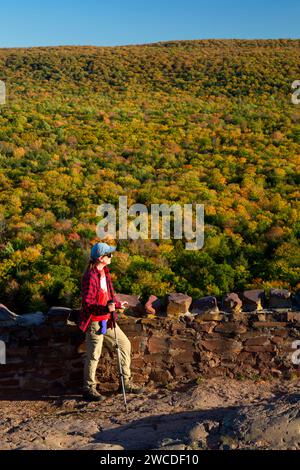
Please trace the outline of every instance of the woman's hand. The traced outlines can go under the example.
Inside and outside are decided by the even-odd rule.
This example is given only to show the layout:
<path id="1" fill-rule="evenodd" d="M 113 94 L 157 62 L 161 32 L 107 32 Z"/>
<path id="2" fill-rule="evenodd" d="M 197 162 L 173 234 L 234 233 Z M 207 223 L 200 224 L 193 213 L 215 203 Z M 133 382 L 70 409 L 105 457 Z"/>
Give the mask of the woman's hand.
<path id="1" fill-rule="evenodd" d="M 108 302 L 107 306 L 109 311 L 110 312 L 114 312 L 115 310 L 115 303 L 113 302 Z"/>
<path id="2" fill-rule="evenodd" d="M 111 312 L 115 311 L 116 307 L 115 308 L 115 303 L 113 302 L 108 302 L 107 306 L 109 311 L 110 312 Z M 129 305 L 127 301 L 124 301 L 120 302 L 121 306 L 121 307 L 119 308 L 124 309 Z"/>

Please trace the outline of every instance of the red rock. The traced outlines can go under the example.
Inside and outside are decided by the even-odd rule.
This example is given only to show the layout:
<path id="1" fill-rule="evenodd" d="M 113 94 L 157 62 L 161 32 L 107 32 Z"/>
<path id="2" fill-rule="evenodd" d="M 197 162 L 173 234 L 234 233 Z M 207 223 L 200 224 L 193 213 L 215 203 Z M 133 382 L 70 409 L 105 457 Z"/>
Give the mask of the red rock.
<path id="1" fill-rule="evenodd" d="M 8 326 L 8 327 L 12 326 L 18 321 L 19 315 L 9 310 L 4 304 L 0 303 L 0 326 L 3 327 Z"/>
<path id="2" fill-rule="evenodd" d="M 124 301 L 128 302 L 128 307 L 126 307 L 125 312 L 125 313 L 132 314 L 136 316 L 142 316 L 146 315 L 146 311 L 144 305 L 141 303 L 139 295 L 120 294 L 116 294 L 116 299 L 121 302 Z"/>
<path id="3" fill-rule="evenodd" d="M 276 327 L 276 336 L 287 337 L 289 333 L 287 329 L 282 328 L 278 329 L 280 328 L 277 329 Z"/>
<path id="4" fill-rule="evenodd" d="M 275 349 L 274 345 L 268 344 L 264 346 L 262 345 L 253 345 L 245 346 L 244 350 L 250 352 L 273 352 Z"/>
<path id="5" fill-rule="evenodd" d="M 275 336 L 271 338 L 271 342 L 278 345 L 282 343 L 285 340 L 281 337 L 279 336 Z"/>
<path id="6" fill-rule="evenodd" d="M 214 322 L 206 322 L 198 321 L 194 321 L 193 324 L 193 328 L 197 329 L 196 330 L 196 331 L 210 333 L 214 330 L 215 326 L 219 324 L 218 323 L 213 321 Z"/>
<path id="7" fill-rule="evenodd" d="M 171 351 L 172 357 L 173 357 L 175 362 L 180 364 L 185 363 L 193 363 L 197 361 L 197 355 L 198 353 L 193 349 L 189 349 L 191 350 L 187 350 L 177 351 L 175 350 Z"/>
<path id="8" fill-rule="evenodd" d="M 218 367 L 212 368 L 210 368 L 207 372 L 208 377 L 218 377 L 222 376 L 226 377 L 228 374 L 228 370 L 225 368 L 227 367 L 219 366 Z"/>
<path id="9" fill-rule="evenodd" d="M 245 324 L 238 322 L 228 322 L 220 324 L 214 329 L 214 331 L 224 333 L 232 333 L 236 334 L 245 333 L 247 330 L 247 328 Z"/>
<path id="10" fill-rule="evenodd" d="M 254 354 L 251 352 L 242 351 L 237 357 L 236 360 L 237 363 L 243 363 L 241 364 L 247 363 L 253 365 L 256 363 L 256 359 Z"/>
<path id="11" fill-rule="evenodd" d="M 148 350 L 150 354 L 158 352 L 168 351 L 169 347 L 167 341 L 167 339 L 163 336 L 158 336 L 154 335 L 150 337 L 148 341 Z"/>
<path id="12" fill-rule="evenodd" d="M 197 321 L 203 322 L 204 321 L 215 321 L 220 322 L 224 320 L 224 315 L 223 313 L 215 312 L 206 312 L 195 316 L 194 320 Z"/>
<path id="13" fill-rule="evenodd" d="M 193 299 L 189 296 L 182 293 L 173 293 L 168 295 L 167 300 L 167 307 L 166 309 L 167 317 L 173 317 L 177 318 L 177 317 L 182 315 L 189 314 L 189 308 L 191 304 L 192 300 Z"/>
<path id="14" fill-rule="evenodd" d="M 158 329 L 159 325 L 159 323 L 157 319 L 149 319 L 151 318 L 144 319 L 144 318 L 140 320 L 140 323 L 142 327 L 143 331 L 148 329 L 149 328 Z"/>
<path id="15" fill-rule="evenodd" d="M 265 321 L 263 322 L 254 322 L 253 325 L 256 328 L 281 328 L 287 325 L 287 323 L 285 322 L 279 322 Z"/>
<path id="16" fill-rule="evenodd" d="M 125 315 L 120 315 L 119 317 L 118 324 L 124 332 L 128 335 L 132 334 L 134 336 L 141 332 L 142 330 L 142 325 L 141 321 L 133 317 L 128 317 Z"/>
<path id="17" fill-rule="evenodd" d="M 163 303 L 159 298 L 154 295 L 151 295 L 145 305 L 145 309 L 147 314 L 152 315 L 159 315 L 163 313 L 164 307 Z"/>
<path id="18" fill-rule="evenodd" d="M 234 354 L 240 352 L 242 349 L 242 344 L 236 340 L 227 338 L 226 338 L 221 339 L 201 340 L 199 344 L 209 351 L 218 352 L 220 353 L 229 351 L 233 353 Z"/>
<path id="19" fill-rule="evenodd" d="M 273 309 L 280 308 L 290 308 L 291 306 L 291 293 L 286 289 L 277 289 L 271 288 L 270 291 L 270 295 L 269 308 L 275 308 Z"/>
<path id="20" fill-rule="evenodd" d="M 242 308 L 242 302 L 238 295 L 235 293 L 228 293 L 230 294 L 226 294 L 223 298 L 223 302 L 224 310 L 230 312 L 240 312 Z"/>
<path id="21" fill-rule="evenodd" d="M 286 312 L 283 314 L 284 320 L 285 321 L 289 322 L 290 321 L 298 323 L 300 323 L 300 312 L 295 312 L 289 311 L 291 312 Z"/>
<path id="22" fill-rule="evenodd" d="M 182 334 L 186 333 L 186 324 L 182 322 L 172 322 L 170 326 L 170 333 L 171 335 Z"/>
<path id="23" fill-rule="evenodd" d="M 144 365 L 145 367 L 145 362 L 143 358 L 144 357 L 135 357 L 137 358 L 132 358 L 131 365 L 133 367 L 134 367 L 138 368 L 143 369 Z"/>
<path id="24" fill-rule="evenodd" d="M 261 363 L 265 363 L 269 365 L 270 367 L 272 366 L 272 362 L 273 356 L 271 352 L 269 351 L 262 351 L 257 354 L 257 361 Z"/>
<path id="25" fill-rule="evenodd" d="M 269 338 L 266 336 L 258 336 L 256 337 L 250 338 L 245 341 L 245 345 L 248 346 L 257 346 L 255 345 L 264 346 L 270 344 Z"/>
<path id="26" fill-rule="evenodd" d="M 261 310 L 265 306 L 266 300 L 265 294 L 264 290 L 260 289 L 254 289 L 252 290 L 247 290 L 243 292 L 242 297 L 243 305 L 243 309 L 246 311 Z"/>
<path id="27" fill-rule="evenodd" d="M 155 382 L 160 384 L 165 385 L 172 381 L 173 380 L 173 376 L 171 374 L 168 370 L 154 369 L 153 369 L 150 374 L 150 376 L 149 378 Z"/>
<path id="28" fill-rule="evenodd" d="M 207 296 L 195 300 L 192 304 L 190 309 L 193 314 L 201 314 L 199 315 L 206 313 L 218 313 L 219 309 L 217 303 L 216 297 L 212 296 Z"/>
<path id="29" fill-rule="evenodd" d="M 145 352 L 145 351 L 147 347 L 147 337 L 140 336 L 136 336 L 134 337 L 130 337 L 131 347 L 133 355 L 135 353 Z"/>
<path id="30" fill-rule="evenodd" d="M 47 313 L 45 321 L 47 325 L 50 324 L 56 324 L 65 325 L 72 311 L 70 308 L 62 307 L 51 307 Z"/>
<path id="31" fill-rule="evenodd" d="M 161 364 L 167 359 L 167 357 L 164 353 L 160 352 L 155 352 L 157 353 L 148 354 L 144 356 L 144 360 L 146 364 L 150 363 L 154 363 Z"/>
<path id="32" fill-rule="evenodd" d="M 176 364 L 172 370 L 171 372 L 175 378 L 181 378 L 185 376 L 187 376 L 192 379 L 196 378 L 198 375 L 194 370 L 192 365 L 188 363 L 184 363 L 180 364 Z"/>
<path id="33" fill-rule="evenodd" d="M 173 338 L 172 338 L 168 341 L 171 350 L 172 349 L 179 349 L 184 350 L 189 349 L 193 349 L 194 345 L 194 343 L 192 339 Z"/>

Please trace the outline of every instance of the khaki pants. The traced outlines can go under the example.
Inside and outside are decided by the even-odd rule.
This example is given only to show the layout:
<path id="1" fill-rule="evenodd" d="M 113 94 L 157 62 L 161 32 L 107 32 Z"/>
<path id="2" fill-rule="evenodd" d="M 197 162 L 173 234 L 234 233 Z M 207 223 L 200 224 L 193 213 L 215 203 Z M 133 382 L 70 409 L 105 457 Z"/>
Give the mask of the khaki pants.
<path id="1" fill-rule="evenodd" d="M 91 321 L 86 331 L 86 354 L 84 368 L 84 390 L 92 387 L 96 387 L 96 370 L 102 350 L 103 340 L 111 350 L 116 345 L 114 332 L 114 328 L 108 328 L 106 334 L 96 334 L 100 327 L 98 322 Z M 125 334 L 116 323 L 116 331 L 120 352 L 122 368 L 125 380 L 129 379 L 131 375 L 130 367 L 131 359 L 131 343 Z"/>

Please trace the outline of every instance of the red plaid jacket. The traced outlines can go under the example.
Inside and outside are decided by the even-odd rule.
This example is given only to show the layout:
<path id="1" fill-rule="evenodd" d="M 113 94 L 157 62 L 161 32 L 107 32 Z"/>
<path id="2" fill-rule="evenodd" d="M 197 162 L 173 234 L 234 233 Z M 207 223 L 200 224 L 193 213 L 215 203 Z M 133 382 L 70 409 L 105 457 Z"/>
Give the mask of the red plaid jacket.
<path id="1" fill-rule="evenodd" d="M 96 315 L 101 320 L 109 319 L 110 315 L 107 306 L 101 305 L 100 302 L 101 295 L 100 278 L 100 272 L 95 266 L 88 271 L 86 271 L 82 278 L 81 288 L 82 306 L 80 312 L 79 328 L 85 332 L 91 320 L 91 315 Z M 114 300 L 116 309 L 121 308 L 121 303 L 116 299 L 114 290 L 108 266 L 104 266 L 104 270 L 106 277 L 108 296 L 108 300 Z"/>

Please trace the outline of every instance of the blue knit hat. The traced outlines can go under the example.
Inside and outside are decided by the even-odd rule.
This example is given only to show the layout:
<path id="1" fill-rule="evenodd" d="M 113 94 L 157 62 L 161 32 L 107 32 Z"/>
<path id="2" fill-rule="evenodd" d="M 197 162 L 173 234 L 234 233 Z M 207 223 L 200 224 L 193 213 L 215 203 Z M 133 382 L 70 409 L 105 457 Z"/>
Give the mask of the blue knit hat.
<path id="1" fill-rule="evenodd" d="M 95 244 L 94 244 L 91 250 L 90 258 L 93 260 L 95 260 L 102 256 L 106 255 L 115 251 L 116 250 L 116 246 L 110 246 L 106 243 L 97 243 Z"/>

